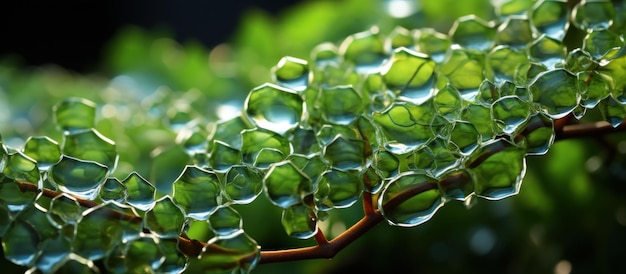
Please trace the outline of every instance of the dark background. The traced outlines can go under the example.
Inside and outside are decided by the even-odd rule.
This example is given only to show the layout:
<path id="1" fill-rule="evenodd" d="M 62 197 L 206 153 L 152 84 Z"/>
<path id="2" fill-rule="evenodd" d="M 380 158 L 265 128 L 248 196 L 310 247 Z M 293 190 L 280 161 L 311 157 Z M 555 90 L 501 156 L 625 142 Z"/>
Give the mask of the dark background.
<path id="1" fill-rule="evenodd" d="M 93 71 L 100 62 L 106 43 L 114 37 L 119 30 L 130 24 L 149 29 L 166 27 L 178 42 L 193 39 L 201 42 L 209 48 L 229 39 L 235 29 L 244 11 L 251 8 L 260 9 L 277 16 L 283 9 L 303 1 L 299 0 L 262 0 L 207 1 L 193 0 L 176 1 L 158 0 L 146 0 L 74 1 L 63 0 L 59 1 L 4 1 L 0 6 L 0 59 L 9 56 L 16 58 L 25 66 L 34 66 L 56 64 L 68 69 L 83 73 Z"/>

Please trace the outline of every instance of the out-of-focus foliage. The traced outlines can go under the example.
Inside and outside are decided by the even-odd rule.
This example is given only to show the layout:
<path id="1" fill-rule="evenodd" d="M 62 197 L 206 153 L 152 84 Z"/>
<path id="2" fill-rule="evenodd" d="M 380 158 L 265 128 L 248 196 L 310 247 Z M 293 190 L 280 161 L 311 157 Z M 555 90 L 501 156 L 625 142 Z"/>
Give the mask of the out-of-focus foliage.
<path id="1" fill-rule="evenodd" d="M 125 29 L 112 43 L 110 53 L 103 62 L 102 75 L 77 75 L 59 68 L 25 69 L 7 59 L 0 67 L 0 140 L 11 147 L 25 147 L 25 152 L 10 159 L 30 177 L 37 168 L 30 157 L 41 163 L 60 156 L 55 149 L 68 152 L 54 168 L 59 176 L 49 179 L 75 194 L 89 196 L 70 184 L 78 174 L 62 172 L 65 165 L 89 173 L 88 179 L 103 183 L 98 173 L 116 167 L 112 175 L 120 180 L 107 180 L 100 195 L 111 200 L 126 196 L 129 204 L 147 210 L 144 224 L 164 238 L 175 234 L 171 222 L 179 222 L 181 214 L 211 215 L 218 227 L 207 227 L 205 222 L 194 223 L 186 233 L 198 240 L 213 239 L 218 246 L 239 251 L 234 258 L 255 253 L 255 241 L 266 250 L 314 244 L 313 240 L 295 240 L 284 233 L 307 239 L 310 223 L 296 219 L 304 208 L 289 207 L 281 220 L 281 209 L 274 205 L 288 207 L 290 196 L 281 192 L 307 191 L 308 170 L 317 170 L 315 159 L 290 159 L 289 164 L 272 165 L 266 180 L 271 187 L 272 173 L 302 181 L 297 190 L 276 188 L 267 199 L 257 199 L 249 206 L 233 205 L 241 216 L 216 206 L 219 198 L 210 196 L 211 189 L 196 189 L 197 183 L 219 180 L 213 172 L 185 165 L 207 161 L 192 151 L 205 149 L 221 157 L 208 159 L 209 165 L 219 168 L 243 162 L 258 167 L 283 160 L 289 153 L 282 138 L 260 129 L 248 129 L 249 125 L 232 118 L 244 104 L 245 94 L 277 91 L 273 85 L 255 87 L 272 80 L 270 70 L 284 55 L 310 60 L 313 47 L 323 42 L 340 43 L 346 36 L 378 26 L 380 33 L 400 33 L 397 24 L 407 29 L 430 28 L 446 34 L 456 18 L 473 13 L 487 22 L 528 9 L 535 1 L 506 1 L 494 10 L 488 1 L 421 1 L 414 6 L 416 13 L 404 18 L 392 17 L 391 2 L 415 3 L 411 1 L 308 1 L 275 18 L 258 11 L 249 11 L 232 40 L 209 50 L 192 41 L 179 44 L 162 33 L 134 28 Z M 517 196 L 494 202 L 481 200 L 468 211 L 461 203 L 448 203 L 429 222 L 409 230 L 380 225 L 330 261 L 306 261 L 256 266 L 255 273 L 344 273 L 348 271 L 388 272 L 403 271 L 447 273 L 526 273 L 551 272 L 610 273 L 625 269 L 621 262 L 626 240 L 626 186 L 626 144 L 622 133 L 598 143 L 588 139 L 556 142 L 545 156 L 528 158 L 524 187 Z M 123 238 L 136 227 L 119 229 L 107 216 L 107 207 L 94 208 L 84 215 L 69 196 L 51 202 L 48 216 L 34 209 L 21 213 L 10 229 L 4 226 L 12 213 L 2 211 L 0 229 L 13 242 L 32 239 L 32 224 L 76 225 L 76 240 L 88 239 L 64 267 L 73 272 L 93 267 L 82 260 L 101 257 L 92 245 L 108 245 Z M 481 117 L 473 121 L 475 128 L 455 127 L 459 141 L 487 134 L 514 132 L 528 114 L 507 111 L 525 109 L 524 95 L 540 99 L 548 115 L 571 112 L 549 104 L 559 100 L 535 95 L 532 87 L 548 84 L 535 81 L 527 90 L 501 88 L 502 97 L 488 97 L 489 88 L 467 77 L 473 69 L 486 69 L 474 52 L 457 49 L 442 73 L 468 90 L 479 90 L 479 99 L 494 105 L 493 116 L 503 123 L 501 128 L 480 128 Z M 114 254 L 125 254 L 139 261 L 179 268 L 181 261 L 170 241 L 144 236 L 132 240 Z M 390 132 L 385 138 L 402 138 L 392 111 L 429 112 L 450 116 L 477 115 L 481 110 L 454 113 L 464 93 L 462 89 L 437 96 L 434 109 L 420 110 L 400 104 L 373 118 Z M 610 101 L 590 87 L 585 108 L 573 109 L 574 114 L 587 111 L 585 120 L 624 119 L 622 101 Z M 322 156 L 347 166 L 364 165 L 349 156 L 363 149 L 352 137 L 327 139 Z M 234 180 L 228 196 L 245 204 L 261 190 L 234 179 L 254 182 L 260 178 L 243 167 L 223 175 Z M 358 118 L 343 114 L 362 111 L 363 105 L 334 104 L 343 97 L 339 96 L 321 104 L 320 118 L 335 124 L 352 123 Z M 362 216 L 359 205 L 335 211 L 320 226 L 327 236 L 335 236 Z M 567 51 L 581 46 L 598 58 L 615 53 L 612 40 L 607 46 L 597 45 L 601 38 L 574 32 L 564 41 L 590 41 L 583 44 L 566 44 Z M 602 92 L 606 79 L 584 73 L 593 58 L 584 55 L 566 60 L 570 68 L 581 62 L 580 74 L 574 76 L 559 70 L 545 77 L 575 82 L 578 77 L 593 77 L 593 84 Z M 93 117 L 95 121 L 65 119 L 62 104 L 51 114 L 52 105 L 72 97 L 81 97 L 96 103 L 80 109 L 81 117 Z M 37 198 L 4 185 L 0 192 L 11 204 L 13 211 Z M 525 57 L 493 50 L 490 54 L 491 66 L 501 57 L 506 59 L 490 77 L 510 77 L 515 73 L 505 66 L 507 56 Z M 488 27 L 481 30 L 489 42 L 517 44 L 522 37 L 499 36 Z M 147 265 L 109 258 L 104 264 L 109 269 L 141 269 Z M 46 235 L 53 239 L 40 248 L 68 252 L 68 241 L 60 235 Z M 4 256 L 23 261 L 34 260 L 35 248 L 27 246 Z M 616 0 L 616 23 L 610 28 L 618 35 L 623 35 L 624 3 Z M 362 191 L 350 185 L 350 172 L 325 173 L 320 181 L 339 175 L 347 192 Z M 606 23 L 580 10 L 574 22 L 596 26 Z M 499 159 L 521 170 L 516 157 L 519 153 L 512 149 Z M 326 200 L 320 207 L 352 204 L 337 195 Z M 303 112 L 291 102 L 300 98 L 292 96 L 280 99 L 289 112 Z M 379 170 L 391 162 L 390 172 L 394 172 L 393 155 L 379 154 Z M 71 142 L 60 144 L 62 132 L 94 127 L 88 131 L 78 130 Z M 393 67 L 379 80 L 391 87 L 397 79 Z M 241 218 L 245 232 L 232 237 L 212 237 L 224 231 L 239 230 Z M 173 188 L 180 194 L 170 199 L 159 199 L 154 207 L 146 206 Z M 249 106 L 246 113 L 261 127 L 262 122 L 253 117 L 266 117 Z M 81 141 L 100 148 L 95 153 L 79 150 Z M 190 266 L 190 273 L 216 262 L 207 260 Z M 105 154 L 112 138 L 119 158 Z M 425 63 L 415 75 L 428 76 L 428 61 L 416 60 Z M 245 130 L 241 140 L 218 139 Z M 205 208 L 196 208 L 192 199 L 211 201 Z M 413 82 L 413 78 L 397 80 L 420 87 L 429 81 Z M 81 162 L 77 168 L 72 156 L 104 163 Z M 107 239 L 96 233 L 103 227 L 109 227 Z M 212 260 L 229 263 L 233 256 L 216 257 Z M 619 74 L 621 61 L 607 69 Z M 465 38 L 452 35 L 453 42 L 462 44 Z M 445 163 L 448 155 L 434 153 Z M 205 143 L 210 136 L 222 142 Z M 241 154 L 232 151 L 232 147 L 241 147 Z M 297 224 L 285 230 L 284 223 Z M 62 120 L 55 129 L 54 118 Z M 469 153 L 475 148 L 462 146 Z M 45 135 L 50 138 L 27 139 Z M 267 149 L 259 151 L 259 142 Z M 546 121 L 545 117 L 528 118 Z M 401 50 L 394 55 L 402 59 Z M 564 89 L 562 97 L 570 97 Z M 399 94 L 411 98 L 415 94 Z"/>

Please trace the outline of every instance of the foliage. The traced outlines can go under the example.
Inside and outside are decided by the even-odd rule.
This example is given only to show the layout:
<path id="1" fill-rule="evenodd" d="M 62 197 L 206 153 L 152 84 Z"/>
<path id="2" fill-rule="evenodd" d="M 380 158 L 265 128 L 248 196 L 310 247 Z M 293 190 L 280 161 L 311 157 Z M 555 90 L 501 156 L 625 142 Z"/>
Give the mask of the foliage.
<path id="1" fill-rule="evenodd" d="M 572 140 L 554 141 L 623 128 L 626 55 L 623 3 L 584 1 L 573 7 L 562 1 L 543 0 L 538 2 L 510 1 L 485 14 L 486 3 L 461 4 L 448 12 L 458 18 L 446 25 L 441 5 L 423 4 L 423 17 L 396 20 L 359 1 L 309 3 L 273 24 L 260 13 L 250 15 L 232 45 L 220 45 L 209 53 L 194 43 L 183 48 L 170 40 L 147 38 L 137 28 L 122 35 L 105 70 L 121 73 L 109 81 L 55 69 L 30 75 L 2 66 L 3 90 L 14 91 L 46 90 L 34 104 L 26 96 L 8 92 L 0 93 L 12 105 L 3 126 L 0 153 L 0 217 L 4 257 L 11 262 L 40 272 L 178 272 L 182 271 L 229 272 L 267 271 L 259 263 L 330 257 L 357 237 L 363 238 L 351 252 L 354 259 L 365 256 L 372 261 L 356 264 L 365 269 L 405 269 L 406 264 L 421 270 L 436 268 L 458 273 L 453 262 L 481 262 L 530 271 L 572 266 L 577 269 L 601 267 L 600 272 L 624 267 L 612 257 L 620 247 L 606 240 L 624 243 L 625 203 L 616 193 L 623 192 L 624 145 L 618 133 L 598 144 L 620 148 L 616 151 Z M 586 263 L 588 256 L 554 244 L 570 240 L 570 233 L 579 241 L 564 244 L 608 252 L 609 257 Z M 595 222 L 612 222 L 602 227 L 610 237 L 569 232 L 571 219 L 583 220 L 578 231 L 593 231 Z M 384 237 L 362 234 L 384 219 L 393 226 L 416 227 L 409 232 L 398 229 L 380 232 Z M 342 259 L 324 266 L 300 265 L 302 271 L 342 271 Z M 401 244 L 404 254 L 380 255 L 380 250 L 392 250 Z M 334 9 L 353 10 L 355 19 L 345 24 L 346 16 Z M 455 14 L 471 10 L 466 5 L 477 5 L 476 15 Z M 432 261 L 414 267 L 416 256 Z M 292 239 L 282 240 L 275 231 L 281 230 Z M 536 257 L 530 253 L 541 248 L 549 249 Z M 503 199 L 519 193 L 524 180 L 524 191 L 514 199 Z M 240 90 L 251 90 L 242 101 Z M 312 244 L 311 249 L 288 248 Z M 578 128 L 575 123 L 599 126 Z M 53 108 L 52 117 L 41 109 Z M 470 233 L 469 247 L 462 244 Z M 478 198 L 495 201 L 480 204 Z M 30 136 L 19 146 L 21 136 Z"/>

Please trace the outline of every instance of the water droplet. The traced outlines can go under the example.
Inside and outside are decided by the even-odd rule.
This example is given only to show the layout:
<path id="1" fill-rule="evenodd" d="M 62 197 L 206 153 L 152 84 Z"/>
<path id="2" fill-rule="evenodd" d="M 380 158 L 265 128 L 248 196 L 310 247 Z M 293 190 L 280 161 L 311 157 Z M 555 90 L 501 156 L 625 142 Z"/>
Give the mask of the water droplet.
<path id="1" fill-rule="evenodd" d="M 321 210 L 328 210 L 332 208 L 344 208 L 349 207 L 355 203 L 362 191 L 362 181 L 359 177 L 357 171 L 344 171 L 333 169 L 326 171 L 322 174 L 318 183 L 320 190 L 315 193 L 316 203 Z"/>
<path id="2" fill-rule="evenodd" d="M 458 148 L 460 154 L 466 156 L 471 154 L 478 146 L 480 142 L 480 135 L 478 131 L 474 125 L 470 123 L 461 121 L 456 121 L 453 125 L 452 131 L 449 136 L 449 142 Z"/>
<path id="3" fill-rule="evenodd" d="M 126 202 L 132 206 L 143 211 L 145 211 L 149 209 L 153 206 L 155 201 L 156 189 L 153 184 L 149 182 L 136 172 L 132 172 L 121 182 L 126 186 L 128 194 L 126 198 Z"/>
<path id="4" fill-rule="evenodd" d="M 505 81 L 513 81 L 516 72 L 519 65 L 529 62 L 526 51 L 522 49 L 513 48 L 505 45 L 499 45 L 492 49 L 486 56 L 486 67 L 488 76 L 495 84 L 499 84 Z"/>
<path id="5" fill-rule="evenodd" d="M 290 161 L 306 175 L 310 178 L 311 182 L 316 182 L 323 172 L 329 168 L 325 162 L 324 162 L 319 154 L 316 155 L 306 156 L 295 154 L 291 154 L 288 159 Z"/>
<path id="6" fill-rule="evenodd" d="M 607 76 L 596 71 L 582 71 L 576 74 L 577 78 L 578 78 L 579 88 L 582 94 L 580 103 L 583 107 L 591 109 L 595 108 L 601 100 L 605 99 L 610 94 L 609 92 L 611 89 L 609 84 L 612 79 L 608 78 Z"/>
<path id="7" fill-rule="evenodd" d="M 478 105 L 469 105 L 464 107 L 461 113 L 461 120 L 466 121 L 472 124 L 477 129 L 480 134 L 482 141 L 486 141 L 492 139 L 495 134 L 493 126 L 494 126 L 493 120 L 491 116 L 491 108 L 486 106 Z"/>
<path id="8" fill-rule="evenodd" d="M 433 104 L 438 114 L 439 114 L 446 118 L 451 120 L 459 118 L 462 103 L 461 96 L 457 89 L 447 84 L 446 86 L 437 91 L 433 99 Z"/>
<path id="9" fill-rule="evenodd" d="M 466 201 L 473 197 L 474 191 L 474 183 L 472 178 L 469 172 L 464 169 L 459 170 L 454 170 L 442 175 L 439 184 L 445 198 L 450 199 L 461 201 Z"/>
<path id="10" fill-rule="evenodd" d="M 99 163 L 108 167 L 109 171 L 113 171 L 117 165 L 118 157 L 116 150 L 115 142 L 105 137 L 94 128 L 85 130 L 64 135 L 64 138 L 62 151 L 66 156 L 70 156 L 78 159 L 92 161 Z"/>
<path id="11" fill-rule="evenodd" d="M 284 161 L 272 165 L 263 180 L 265 192 L 270 201 L 275 205 L 284 209 L 288 208 L 294 205 L 301 203 L 301 198 L 303 195 L 311 192 L 313 187 L 309 178 L 289 161 Z"/>
<path id="12" fill-rule="evenodd" d="M 80 98 L 69 98 L 57 104 L 53 108 L 54 117 L 59 128 L 67 134 L 76 133 L 76 132 L 86 130 L 94 127 L 96 106 L 92 101 Z"/>
<path id="13" fill-rule="evenodd" d="M 249 164 L 261 168 L 266 168 L 271 164 L 283 160 L 287 156 L 292 153 L 293 148 L 287 139 L 281 135 L 271 131 L 255 128 L 257 129 L 244 130 L 241 134 L 242 141 L 241 152 L 243 163 Z"/>
<path id="14" fill-rule="evenodd" d="M 50 167 L 48 171 L 48 177 L 52 183 L 56 185 L 61 190 L 80 198 L 92 200 L 96 198 L 102 185 L 106 179 L 109 170 L 107 167 L 98 163 L 90 161 L 86 161 L 63 155 L 60 161 Z"/>
<path id="15" fill-rule="evenodd" d="M 218 122 L 212 135 L 209 139 L 213 141 L 219 141 L 223 142 L 233 148 L 237 149 L 241 147 L 241 132 L 246 129 L 250 129 L 250 126 L 245 122 L 243 117 L 238 116 L 231 119 L 224 121 Z"/>
<path id="16" fill-rule="evenodd" d="M 196 166 L 187 165 L 179 177 L 173 183 L 172 195 L 174 202 L 184 210 L 188 217 L 200 220 L 206 220 L 211 213 L 215 211 L 221 202 L 220 193 L 221 191 L 218 177 L 214 172 L 202 169 Z"/>
<path id="17" fill-rule="evenodd" d="M 595 61 L 593 59 L 589 53 L 580 48 L 576 48 L 567 54 L 565 61 L 564 67 L 571 72 L 576 73 L 590 70 L 594 67 L 597 67 L 599 64 Z"/>
<path id="18" fill-rule="evenodd" d="M 209 240 L 203 249 L 197 262 L 198 269 L 206 273 L 222 272 L 235 273 L 248 273 L 255 267 L 260 260 L 260 248 L 252 238 L 240 230 L 239 232 L 226 236 L 218 236 Z"/>
<path id="19" fill-rule="evenodd" d="M 363 101 L 357 92 L 350 86 L 337 86 L 335 87 L 323 88 L 321 89 L 317 104 L 321 110 L 321 114 L 324 120 L 332 124 L 347 125 L 355 121 L 363 111 L 364 107 Z"/>
<path id="20" fill-rule="evenodd" d="M 41 178 L 37 165 L 36 161 L 19 151 L 8 155 L 7 156 L 4 168 L 2 171 L 2 175 L 15 180 L 24 181 L 36 184 L 38 185 Z"/>
<path id="21" fill-rule="evenodd" d="M 521 147 L 526 147 L 526 155 L 542 155 L 546 153 L 554 141 L 555 135 L 553 126 L 554 122 L 546 115 L 542 113 L 536 113 L 531 115 L 527 121 L 520 127 L 519 133 L 515 136 L 514 140 L 517 145 Z"/>
<path id="22" fill-rule="evenodd" d="M 203 131 L 196 127 L 192 128 L 185 127 L 179 130 L 176 139 L 176 143 L 182 146 L 189 155 L 193 156 L 197 154 L 201 154 L 206 153 L 207 149 L 207 135 Z"/>
<path id="23" fill-rule="evenodd" d="M 539 62 L 545 66 L 549 69 L 553 69 L 559 66 L 564 62 L 564 58 L 566 51 L 565 45 L 560 41 L 549 37 L 545 35 L 542 35 L 535 40 L 529 45 L 528 50 L 530 57 L 535 60 Z"/>
<path id="24" fill-rule="evenodd" d="M 583 0 L 576 5 L 572 10 L 573 23 L 577 28 L 584 30 L 595 30 L 608 29 L 613 23 L 615 16 L 615 12 L 611 1 L 601 0 Z"/>
<path id="25" fill-rule="evenodd" d="M 610 96 L 605 99 L 601 101 L 599 107 L 601 112 L 604 119 L 608 122 L 615 128 L 622 124 L 626 118 L 626 106 L 621 104 L 617 100 L 612 97 L 614 96 Z"/>
<path id="26" fill-rule="evenodd" d="M 322 154 L 324 159 L 328 161 L 329 165 L 340 170 L 357 169 L 357 170 L 362 168 L 364 164 L 364 154 L 365 144 L 362 140 L 348 139 L 341 135 L 337 135 L 328 145 L 323 148 Z"/>
<path id="27" fill-rule="evenodd" d="M 457 45 L 453 45 L 450 49 L 446 58 L 440 68 L 441 73 L 447 76 L 450 85 L 456 88 L 460 92 L 463 99 L 469 101 L 473 101 L 478 91 L 479 86 L 485 78 L 485 54 L 480 52 L 474 52 L 464 48 L 462 48 Z"/>
<path id="28" fill-rule="evenodd" d="M 530 22 L 526 15 L 511 15 L 506 18 L 503 23 L 498 26 L 497 31 L 496 37 L 499 44 L 503 45 L 507 45 L 518 48 L 525 47 L 528 42 L 532 41 L 533 35 Z"/>
<path id="29" fill-rule="evenodd" d="M 468 15 L 459 18 L 455 21 L 449 32 L 449 35 L 453 43 L 461 46 L 470 50 L 487 51 L 494 45 L 496 30 L 493 22 L 487 22 L 480 18 L 474 15 Z"/>
<path id="30" fill-rule="evenodd" d="M 383 178 L 390 178 L 394 177 L 398 174 L 399 162 L 396 156 L 388 151 L 384 150 L 377 150 L 374 154 L 374 159 L 373 157 L 372 165 L 377 174 L 379 174 Z"/>
<path id="31" fill-rule="evenodd" d="M 76 232 L 73 242 L 73 252 L 78 255 L 87 259 L 92 260 L 100 259 L 106 256 L 107 252 L 112 249 L 122 241 L 123 227 L 119 225 L 120 220 L 111 217 L 111 209 L 106 208 L 108 201 L 98 206 L 88 209 L 83 212 L 83 217 L 76 227 Z"/>
<path id="32" fill-rule="evenodd" d="M 75 198 L 64 193 L 62 195 L 52 198 L 48 212 L 47 216 L 51 224 L 60 229 L 67 224 L 75 225 L 80 221 L 82 217 L 83 209 Z"/>
<path id="33" fill-rule="evenodd" d="M 242 229 L 242 219 L 240 214 L 233 208 L 229 206 L 221 206 L 210 216 L 208 220 L 210 224 L 212 230 L 216 235 L 221 236 L 226 236 L 234 234 Z"/>
<path id="34" fill-rule="evenodd" d="M 149 229 L 153 233 L 160 238 L 178 238 L 186 221 L 182 209 L 177 206 L 169 195 L 166 195 L 155 202 L 153 207 L 145 213 L 144 222 L 145 227 Z"/>
<path id="35" fill-rule="evenodd" d="M 308 65 L 307 61 L 298 58 L 286 56 L 279 60 L 278 64 L 271 69 L 272 76 L 272 80 L 282 86 L 296 91 L 301 92 L 305 90 L 307 86 L 309 77 L 309 72 Z"/>
<path id="36" fill-rule="evenodd" d="M 515 146 L 511 143 L 503 139 L 497 139 L 485 143 L 474 153 L 469 160 L 467 165 L 474 178 L 475 188 L 476 194 L 480 197 L 491 200 L 499 200 L 517 194 L 519 191 L 526 169 L 525 151 Z"/>
<path id="37" fill-rule="evenodd" d="M 530 113 L 530 105 L 516 96 L 504 96 L 493 103 L 491 110 L 492 116 L 497 127 L 502 130 L 503 133 L 508 134 L 513 134 L 528 117 Z"/>
<path id="38" fill-rule="evenodd" d="M 445 57 L 446 52 L 449 47 L 450 49 L 451 43 L 450 38 L 445 34 L 438 32 L 434 29 L 430 28 L 421 28 L 414 31 L 416 46 L 416 50 L 420 52 L 427 54 L 438 64 L 442 63 Z"/>
<path id="39" fill-rule="evenodd" d="M 254 169 L 247 166 L 239 165 L 230 167 L 225 175 L 224 191 L 227 199 L 236 204 L 247 204 L 253 201 L 262 191 L 262 180 L 261 175 Z"/>
<path id="40" fill-rule="evenodd" d="M 416 104 L 420 104 L 431 98 L 436 83 L 435 70 L 436 63 L 427 55 L 420 53 L 402 47 L 395 50 L 390 61 L 386 63 L 381 72 L 386 86 L 397 94 L 399 100 L 402 100 Z"/>
<path id="41" fill-rule="evenodd" d="M 529 14 L 533 29 L 537 32 L 545 35 L 555 40 L 562 41 L 566 34 L 569 27 L 570 17 L 569 9 L 567 6 L 567 2 L 563 0 L 545 0 L 541 1 L 538 1 L 533 7 Z"/>
<path id="42" fill-rule="evenodd" d="M 44 172 L 53 164 L 60 160 L 61 154 L 61 150 L 57 142 L 50 138 L 46 136 L 30 136 L 26 141 L 24 147 L 24 154 L 35 160 L 40 171 Z"/>
<path id="43" fill-rule="evenodd" d="M 434 137 L 430 127 L 430 123 L 434 114 L 431 105 L 429 101 L 419 106 L 401 102 L 396 102 L 389 108 L 382 112 L 375 112 L 372 117 L 375 124 L 382 130 L 385 147 L 394 154 L 403 154 L 419 148 Z"/>
<path id="44" fill-rule="evenodd" d="M 556 69 L 540 73 L 529 85 L 529 90 L 531 91 L 533 100 L 539 103 L 541 110 L 554 119 L 558 119 L 563 117 L 570 113 L 578 104 L 580 100 L 580 94 L 578 88 L 578 79 L 571 73 L 564 69 Z"/>
<path id="45" fill-rule="evenodd" d="M 344 40 L 339 47 L 339 55 L 343 57 L 343 61 L 356 67 L 353 68 L 359 73 L 366 74 L 375 73 L 379 71 L 381 65 L 388 59 L 384 49 L 384 42 L 377 27 L 372 27 L 369 30 L 351 35 Z"/>
<path id="46" fill-rule="evenodd" d="M 307 239 L 313 237 L 317 232 L 317 218 L 314 210 L 307 206 L 302 204 L 298 204 L 283 210 L 281 220 L 282 225 L 284 229 L 288 236 L 293 237 L 299 239 Z"/>
<path id="47" fill-rule="evenodd" d="M 321 44 L 320 44 L 315 47 L 311 50 L 311 58 L 314 62 L 315 69 L 322 69 L 327 66 L 338 65 L 338 51 L 337 47 L 332 43 L 326 42 Z"/>
<path id="48" fill-rule="evenodd" d="M 294 132 L 289 137 L 289 141 L 293 147 L 293 153 L 305 155 L 312 155 L 317 153 L 321 151 L 321 149 L 316 139 L 315 131 L 311 129 L 306 129 L 299 127 L 294 130 Z"/>
<path id="49" fill-rule="evenodd" d="M 160 239 L 159 246 L 162 252 L 165 259 L 160 266 L 158 271 L 162 273 L 182 273 L 186 269 L 189 262 L 189 258 L 184 254 L 178 250 L 178 239 Z"/>
<path id="50" fill-rule="evenodd" d="M 209 163 L 211 167 L 218 171 L 225 171 L 230 167 L 234 165 L 241 164 L 242 160 L 241 152 L 238 150 L 219 140 L 214 140 L 210 152 Z"/>
<path id="51" fill-rule="evenodd" d="M 439 177 L 439 176 L 447 171 L 456 167 L 460 162 L 460 157 L 459 153 L 453 150 L 454 146 L 450 146 L 446 141 L 440 138 L 436 138 L 427 145 L 430 149 L 433 155 L 432 161 L 433 161 L 432 169 L 430 171 L 435 177 Z"/>
<path id="52" fill-rule="evenodd" d="M 434 214 L 444 203 L 444 201 L 438 188 L 436 180 L 424 174 L 416 172 L 407 172 L 399 175 L 395 178 L 384 188 L 378 201 L 379 207 L 383 215 L 390 223 L 394 225 L 407 227 L 416 226 L 429 220 Z"/>
<path id="53" fill-rule="evenodd" d="M 35 265 L 40 272 L 47 273 L 63 273 L 58 270 L 70 259 L 71 251 L 71 243 L 69 239 L 60 234 L 55 237 L 44 240 L 40 247 L 41 253 L 37 258 Z"/>
<path id="54" fill-rule="evenodd" d="M 143 272 L 147 269 L 158 269 L 164 259 L 163 255 L 159 247 L 158 240 L 152 235 L 142 235 L 141 237 L 132 240 L 126 243 L 123 253 L 124 253 L 124 263 L 129 273 L 139 273 Z"/>
<path id="55" fill-rule="evenodd" d="M 39 253 L 38 246 L 40 241 L 40 237 L 33 226 L 26 222 L 17 220 L 12 222 L 11 226 L 7 230 L 2 239 L 3 252 L 6 259 L 18 265 L 27 266 L 31 265 L 34 261 Z"/>
<path id="56" fill-rule="evenodd" d="M 619 51 L 625 45 L 623 36 L 616 33 L 608 29 L 603 29 L 601 30 L 595 30 L 588 33 L 587 34 L 584 39 L 582 49 L 589 53 L 593 58 L 597 60 L 602 59 L 610 59 L 616 55 Z"/>
<path id="57" fill-rule="evenodd" d="M 392 53 L 396 49 L 401 47 L 410 48 L 415 44 L 411 31 L 405 28 L 400 26 L 396 26 L 387 36 L 385 40 L 385 50 Z"/>
<path id="58" fill-rule="evenodd" d="M 245 112 L 250 121 L 259 127 L 273 131 L 282 134 L 296 127 L 301 119 L 303 108 L 303 99 L 294 91 L 271 84 L 264 84 L 250 91 L 246 100 L 245 107 Z"/>
<path id="59" fill-rule="evenodd" d="M 100 190 L 100 198 L 104 201 L 115 201 L 119 203 L 123 202 L 127 198 L 128 192 L 126 186 L 120 182 L 117 178 L 109 177 L 105 181 Z"/>

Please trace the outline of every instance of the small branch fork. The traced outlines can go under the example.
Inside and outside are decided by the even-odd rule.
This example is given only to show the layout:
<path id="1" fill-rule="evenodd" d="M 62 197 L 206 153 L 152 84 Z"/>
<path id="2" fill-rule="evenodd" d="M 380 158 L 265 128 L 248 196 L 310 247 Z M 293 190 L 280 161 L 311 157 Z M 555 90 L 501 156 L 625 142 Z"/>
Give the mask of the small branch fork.
<path id="1" fill-rule="evenodd" d="M 384 220 L 381 210 L 375 206 L 374 198 L 370 192 L 363 192 L 362 198 L 364 217 L 338 236 L 329 241 L 318 227 L 317 232 L 314 237 L 317 244 L 313 246 L 281 250 L 260 252 L 260 264 L 323 258 L 332 258 L 340 251 L 371 229 Z M 626 122 L 616 128 L 605 122 L 598 122 L 586 124 L 570 124 L 571 115 L 554 121 L 555 140 L 560 140 L 578 138 L 594 137 L 617 132 L 626 132 Z M 184 233 L 178 239 L 178 247 L 181 252 L 190 257 L 195 258 L 201 254 L 203 248 L 211 248 L 212 246 L 187 237 Z M 63 193 L 47 189 L 38 189 L 37 185 L 29 182 L 18 181 L 17 184 L 22 192 L 41 192 L 45 197 L 53 198 Z M 383 206 L 386 211 L 400 204 L 414 195 L 405 195 L 401 193 L 386 202 Z M 136 223 L 143 221 L 141 217 L 118 212 L 112 209 L 110 211 L 111 217 Z M 90 208 L 98 206 L 97 202 L 75 198 L 82 207 Z M 419 193 L 424 190 L 421 185 L 414 189 L 409 189 L 405 192 Z M 455 180 L 454 175 L 443 180 Z M 476 165 L 480 163 L 469 163 L 469 165 Z M 370 180 L 366 176 L 363 180 Z M 475 161 L 481 161 L 480 157 Z"/>

